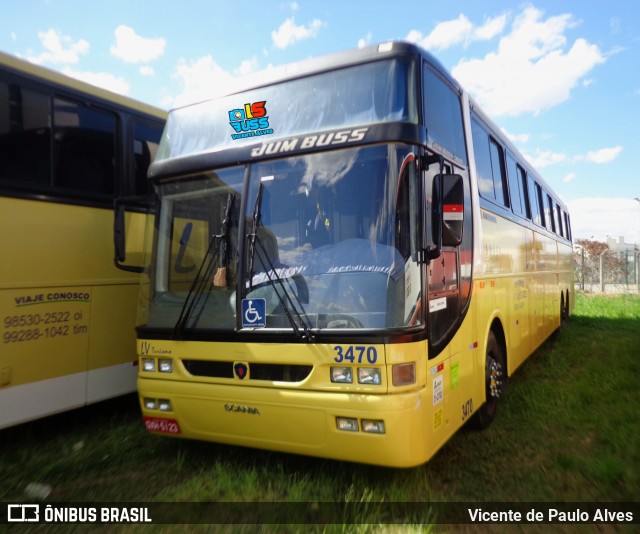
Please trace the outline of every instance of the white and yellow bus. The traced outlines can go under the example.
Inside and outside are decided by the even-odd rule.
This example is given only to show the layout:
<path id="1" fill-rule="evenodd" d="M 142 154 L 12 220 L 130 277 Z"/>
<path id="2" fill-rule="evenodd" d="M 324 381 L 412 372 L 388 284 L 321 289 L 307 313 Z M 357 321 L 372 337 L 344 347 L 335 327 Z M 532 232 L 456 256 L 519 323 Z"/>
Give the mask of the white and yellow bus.
<path id="1" fill-rule="evenodd" d="M 157 148 L 167 113 L 154 108 L 0 53 L 0 239 L 3 254 L 0 263 L 0 310 L 2 329 L 0 356 L 0 428 L 136 390 L 137 363 L 135 356 L 135 323 L 140 275 L 116 269 L 113 258 L 113 200 L 148 194 L 146 174 L 151 159 Z M 140 249 L 144 234 L 144 210 L 129 210 L 130 254 Z M 137 245 L 134 234 L 140 234 Z"/>
<path id="2" fill-rule="evenodd" d="M 171 111 L 150 175 L 159 197 L 153 232 L 147 232 L 149 251 L 138 320 L 139 394 L 146 429 L 159 434 L 389 466 L 415 466 L 428 460 L 468 420 L 483 428 L 491 423 L 508 376 L 569 316 L 573 303 L 571 230 L 567 208 L 515 148 L 432 56 L 412 44 L 395 42 L 297 63 L 261 76 L 222 97 Z"/>

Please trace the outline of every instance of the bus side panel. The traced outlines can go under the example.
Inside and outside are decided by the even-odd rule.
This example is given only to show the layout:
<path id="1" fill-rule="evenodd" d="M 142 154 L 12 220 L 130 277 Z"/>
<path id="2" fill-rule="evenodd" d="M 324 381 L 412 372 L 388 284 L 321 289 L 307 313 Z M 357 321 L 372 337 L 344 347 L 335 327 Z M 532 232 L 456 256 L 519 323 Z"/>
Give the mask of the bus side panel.
<path id="1" fill-rule="evenodd" d="M 135 391 L 137 374 L 137 360 L 135 334 L 136 304 L 139 286 L 135 284 L 96 286 L 93 292 L 92 317 L 90 331 L 90 342 L 88 360 L 87 402 L 89 403 Z M 85 324 L 78 328 L 88 328 Z"/>
<path id="2" fill-rule="evenodd" d="M 87 355 L 90 339 L 86 331 L 77 329 L 78 324 L 91 319 L 91 287 L 69 287 L 16 289 L 0 291 L 0 317 L 2 321 L 2 350 L 0 354 L 0 409 L 0 427 L 84 404 L 85 399 Z"/>
<path id="3" fill-rule="evenodd" d="M 105 397 L 104 390 L 116 381 L 126 383 L 112 395 L 134 390 L 135 372 L 131 362 L 135 359 L 134 325 L 138 283 L 137 278 L 116 269 L 113 263 L 113 215 L 111 210 L 92 207 L 0 197 L 0 239 L 6 261 L 0 262 L 0 319 L 2 326 L 2 350 L 0 354 L 0 393 L 3 409 L 0 426 L 6 426 L 85 404 L 87 400 L 87 370 L 97 367 L 106 370 L 106 375 L 90 378 L 89 395 L 94 400 Z M 124 379 L 111 375 L 129 375 Z"/>

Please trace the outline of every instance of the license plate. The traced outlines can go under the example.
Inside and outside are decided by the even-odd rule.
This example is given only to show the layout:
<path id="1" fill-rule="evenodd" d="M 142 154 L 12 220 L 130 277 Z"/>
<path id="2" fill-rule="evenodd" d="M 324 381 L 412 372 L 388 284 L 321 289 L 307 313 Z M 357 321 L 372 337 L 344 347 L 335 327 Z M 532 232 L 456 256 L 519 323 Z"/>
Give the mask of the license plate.
<path id="1" fill-rule="evenodd" d="M 145 416 L 143 417 L 146 430 L 152 432 L 159 432 L 173 434 L 179 434 L 181 431 L 178 423 L 176 420 L 172 419 Z"/>

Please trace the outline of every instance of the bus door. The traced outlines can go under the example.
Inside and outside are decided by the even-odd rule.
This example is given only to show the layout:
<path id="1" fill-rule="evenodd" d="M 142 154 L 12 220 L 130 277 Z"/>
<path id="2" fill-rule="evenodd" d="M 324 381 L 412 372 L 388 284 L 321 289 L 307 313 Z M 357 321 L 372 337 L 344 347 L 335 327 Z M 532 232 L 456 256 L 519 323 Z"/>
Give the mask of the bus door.
<path id="1" fill-rule="evenodd" d="M 427 383 L 432 395 L 432 428 L 438 440 L 447 439 L 460 425 L 461 392 L 467 389 L 461 380 L 472 375 L 473 362 L 463 348 L 462 335 L 456 334 L 463 323 L 463 305 L 470 294 L 471 231 L 467 223 L 471 223 L 468 178 L 450 172 L 453 166 L 439 164 L 435 172 L 429 169 L 426 179 L 428 200 L 427 218 L 432 227 L 431 233 L 432 248 L 438 249 L 429 260 L 427 266 L 427 302 L 429 354 Z"/>

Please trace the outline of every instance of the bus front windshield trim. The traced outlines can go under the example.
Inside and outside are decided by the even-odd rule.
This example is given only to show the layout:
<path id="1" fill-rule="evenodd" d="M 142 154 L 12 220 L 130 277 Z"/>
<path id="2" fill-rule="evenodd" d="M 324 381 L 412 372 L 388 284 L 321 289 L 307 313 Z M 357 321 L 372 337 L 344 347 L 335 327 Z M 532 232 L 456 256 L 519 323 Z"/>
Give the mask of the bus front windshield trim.
<path id="1" fill-rule="evenodd" d="M 257 330 L 282 332 L 287 329 L 309 339 L 309 334 L 325 330 L 398 328 L 418 325 L 422 322 L 419 303 L 422 296 L 422 276 L 418 258 L 419 199 L 414 147 L 397 144 L 359 147 L 279 159 L 250 165 L 248 174 L 242 166 L 162 185 L 154 287 L 149 306 L 148 327 L 170 328 L 179 323 L 186 338 L 192 330 L 248 330 L 238 315 L 238 298 L 252 306 L 260 301 L 265 318 Z M 246 191 L 245 214 L 239 213 L 241 191 Z M 244 218 L 245 238 L 238 238 L 240 219 Z M 181 310 L 191 307 L 188 318 L 180 320 Z M 194 296 L 191 286 L 202 286 Z M 245 175 L 248 183 L 240 184 Z M 189 298 L 196 304 L 185 304 Z"/>

